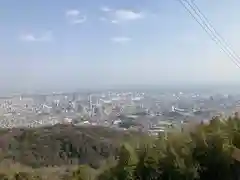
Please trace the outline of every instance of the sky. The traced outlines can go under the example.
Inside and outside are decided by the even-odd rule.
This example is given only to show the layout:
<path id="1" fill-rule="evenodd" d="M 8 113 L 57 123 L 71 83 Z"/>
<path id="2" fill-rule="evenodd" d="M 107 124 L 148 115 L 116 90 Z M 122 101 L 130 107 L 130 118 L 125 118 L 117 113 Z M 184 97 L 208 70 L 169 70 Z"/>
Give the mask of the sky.
<path id="1" fill-rule="evenodd" d="M 72 0 L 20 0 L 0 0 L 0 90 L 30 90 L 53 89 L 66 89 L 89 88 L 127 85 L 155 85 L 162 86 L 166 85 L 187 84 L 240 83 L 240 71 L 208 36 L 183 8 L 177 0 Z M 196 3 L 218 31 L 228 42 L 235 51 L 240 54 L 240 26 L 239 21 L 240 13 L 239 8 L 240 0 L 195 0 Z"/>

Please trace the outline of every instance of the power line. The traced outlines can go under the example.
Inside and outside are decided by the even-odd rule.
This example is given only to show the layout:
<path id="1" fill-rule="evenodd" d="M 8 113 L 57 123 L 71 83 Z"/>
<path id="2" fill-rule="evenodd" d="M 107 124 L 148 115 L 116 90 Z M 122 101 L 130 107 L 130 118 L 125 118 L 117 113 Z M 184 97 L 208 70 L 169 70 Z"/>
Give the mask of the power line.
<path id="1" fill-rule="evenodd" d="M 232 53 L 228 48 L 224 47 L 224 46 L 214 32 L 209 27 L 206 22 L 204 22 L 203 20 L 194 10 L 195 9 L 190 6 L 192 9 L 194 11 L 200 19 L 200 21 L 186 5 L 183 1 L 184 0 L 178 0 L 180 3 L 184 8 L 191 16 L 201 27 L 210 37 L 217 45 L 220 45 L 221 50 L 226 53 L 226 54 L 235 65 L 239 68 L 240 68 L 240 65 L 238 63 L 238 59 L 236 59 Z M 185 0 L 185 3 L 186 1 L 189 5 L 189 2 Z M 203 24 L 202 23 L 201 21 L 203 21 Z"/>
<path id="2" fill-rule="evenodd" d="M 221 45 L 222 46 L 221 48 L 230 58 L 230 59 L 234 58 L 234 61 L 238 61 L 233 55 L 231 51 L 229 53 L 229 48 L 227 48 L 222 44 L 221 39 L 219 39 L 217 35 L 212 30 L 209 26 L 202 18 L 197 12 L 191 5 L 187 0 L 179 0 L 179 1 L 188 12 L 194 19 L 203 29 L 211 38 L 216 44 L 217 42 L 217 45 Z M 195 13 L 197 16 L 197 17 L 193 14 L 183 2 L 183 1 L 186 2 Z M 201 22 L 196 18 L 198 17 L 202 22 Z"/>
<path id="3" fill-rule="evenodd" d="M 232 54 L 234 55 L 237 60 L 235 61 L 238 61 L 240 64 L 240 59 L 239 55 L 235 52 L 233 48 L 231 48 L 227 42 L 214 27 L 207 17 L 202 13 L 200 9 L 193 0 L 191 2 L 191 4 L 189 1 L 185 0 L 187 3 L 198 16 L 204 23 L 208 28 L 210 31 L 212 28 L 212 32 L 216 34 L 215 35 L 219 38 L 219 40 L 223 42 L 223 43 L 231 53 Z"/>

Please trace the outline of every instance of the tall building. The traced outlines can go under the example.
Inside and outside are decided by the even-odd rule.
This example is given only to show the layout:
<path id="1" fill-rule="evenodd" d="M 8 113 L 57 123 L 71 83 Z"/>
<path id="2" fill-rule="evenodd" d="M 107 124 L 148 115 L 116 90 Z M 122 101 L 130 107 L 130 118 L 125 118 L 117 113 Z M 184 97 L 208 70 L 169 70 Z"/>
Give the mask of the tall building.
<path id="1" fill-rule="evenodd" d="M 92 95 L 89 95 L 88 100 L 89 108 L 88 106 L 89 109 L 89 113 L 91 117 L 92 115 L 93 110 L 92 99 Z"/>

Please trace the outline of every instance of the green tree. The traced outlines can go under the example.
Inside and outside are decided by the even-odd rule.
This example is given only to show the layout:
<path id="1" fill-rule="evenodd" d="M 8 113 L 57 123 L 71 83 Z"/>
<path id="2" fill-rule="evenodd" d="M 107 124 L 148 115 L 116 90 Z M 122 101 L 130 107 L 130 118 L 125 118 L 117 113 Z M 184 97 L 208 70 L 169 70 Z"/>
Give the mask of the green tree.
<path id="1" fill-rule="evenodd" d="M 225 180 L 231 179 L 231 170 L 232 158 L 231 156 L 232 152 L 232 148 L 231 137 L 229 137 L 228 129 L 225 129 L 222 122 L 221 123 L 218 119 L 214 119 L 207 127 L 200 129 L 192 135 L 192 139 L 194 143 L 195 147 L 193 153 L 193 158 L 200 163 L 201 169 L 199 172 L 201 179 L 220 179 Z"/>
<path id="2" fill-rule="evenodd" d="M 0 173 L 0 180 L 8 180 L 8 176 L 6 174 L 2 173 Z"/>
<path id="3" fill-rule="evenodd" d="M 72 173 L 72 180 L 91 180 L 95 178 L 95 173 L 93 169 L 87 165 L 83 165 L 79 166 L 77 170 Z"/>
<path id="4" fill-rule="evenodd" d="M 31 178 L 30 174 L 26 172 L 17 172 L 19 173 L 15 173 L 14 178 L 16 180 L 30 180 Z"/>
<path id="5" fill-rule="evenodd" d="M 156 180 L 161 176 L 161 172 L 158 165 L 159 157 L 156 150 L 152 148 L 146 147 L 140 152 L 139 153 L 139 159 L 136 169 L 135 175 L 136 179 L 143 180 Z"/>
<path id="6" fill-rule="evenodd" d="M 138 162 L 138 158 L 136 153 L 134 149 L 129 144 L 125 143 L 121 146 L 119 152 L 117 165 L 113 167 L 108 170 L 106 170 L 102 173 L 99 175 L 99 179 L 102 180 L 125 180 L 134 180 L 135 170 Z"/>

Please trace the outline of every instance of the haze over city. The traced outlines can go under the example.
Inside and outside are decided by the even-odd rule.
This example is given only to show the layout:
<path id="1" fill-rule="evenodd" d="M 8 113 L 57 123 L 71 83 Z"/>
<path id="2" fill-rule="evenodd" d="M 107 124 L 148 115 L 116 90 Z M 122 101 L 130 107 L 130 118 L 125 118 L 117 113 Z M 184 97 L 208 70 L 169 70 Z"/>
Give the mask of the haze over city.
<path id="1" fill-rule="evenodd" d="M 1 91 L 48 90 L 57 90 L 64 89 L 73 90 L 79 88 L 91 88 L 136 85 L 157 85 L 155 86 L 190 84 L 239 84 L 240 71 L 216 45 L 182 7 L 178 2 L 173 0 L 165 1 L 161 0 L 119 1 L 104 0 L 100 1 L 93 0 L 87 1 L 49 1 L 45 0 L 37 1 L 11 1 L 0 1 L 0 39 L 0 57 L 1 61 L 0 72 Z M 238 34 L 240 27 L 237 23 L 239 18 L 239 13 L 238 9 L 240 2 L 236 0 L 230 2 L 213 0 L 211 2 L 205 0 L 196 2 L 226 40 L 231 44 L 233 49 L 238 52 L 240 47 Z"/>
<path id="2" fill-rule="evenodd" d="M 239 0 L 76 0 L 0 0 L 0 179 L 8 180 L 114 180 L 148 180 L 153 179 L 170 180 L 207 180 L 211 179 L 226 180 L 240 180 L 240 45 Z"/>

